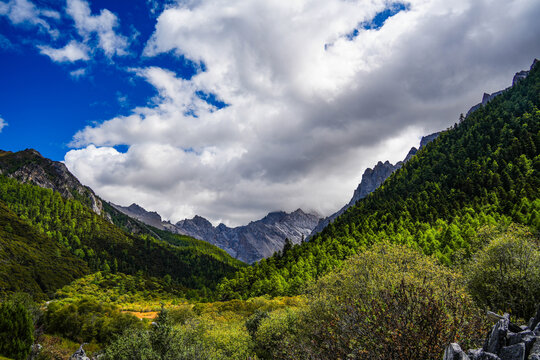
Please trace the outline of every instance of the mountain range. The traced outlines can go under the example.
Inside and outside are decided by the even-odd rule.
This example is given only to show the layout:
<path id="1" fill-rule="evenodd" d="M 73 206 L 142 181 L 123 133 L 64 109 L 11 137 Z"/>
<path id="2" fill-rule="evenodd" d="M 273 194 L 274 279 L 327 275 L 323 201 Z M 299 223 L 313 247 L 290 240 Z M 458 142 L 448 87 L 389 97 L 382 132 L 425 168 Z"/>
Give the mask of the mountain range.
<path id="1" fill-rule="evenodd" d="M 155 212 L 148 212 L 136 203 L 127 207 L 111 204 L 116 209 L 131 217 L 160 229 L 189 236 L 206 241 L 226 251 L 235 258 L 247 263 L 252 263 L 272 255 L 276 252 L 281 250 L 287 238 L 294 244 L 300 243 L 309 235 L 320 219 L 318 215 L 307 213 L 299 209 L 290 213 L 281 211 L 271 212 L 261 219 L 242 226 L 231 228 L 221 223 L 215 227 L 206 219 L 200 216 L 196 216 L 191 219 L 182 220 L 174 224 L 162 220 L 160 215 Z"/>
<path id="2" fill-rule="evenodd" d="M 438 132 L 422 137 L 419 148 L 411 148 L 405 159 L 393 165 L 389 162 L 378 162 L 373 169 L 369 168 L 365 170 L 360 183 L 355 191 L 350 202 L 335 213 L 323 219 L 316 214 L 307 213 L 300 209 L 290 213 L 282 211 L 271 212 L 263 218 L 243 226 L 231 228 L 221 223 L 215 227 L 205 218 L 197 215 L 191 219 L 182 220 L 174 224 L 168 221 L 164 221 L 157 212 L 149 212 L 139 205 L 134 203 L 126 207 L 110 203 L 114 208 L 128 216 L 159 229 L 189 236 L 206 241 L 224 250 L 233 257 L 247 263 L 253 263 L 282 250 L 287 238 L 293 244 L 298 244 L 318 233 L 336 218 L 357 202 L 379 187 L 394 171 L 398 169 L 428 143 L 436 139 L 439 133 Z"/>

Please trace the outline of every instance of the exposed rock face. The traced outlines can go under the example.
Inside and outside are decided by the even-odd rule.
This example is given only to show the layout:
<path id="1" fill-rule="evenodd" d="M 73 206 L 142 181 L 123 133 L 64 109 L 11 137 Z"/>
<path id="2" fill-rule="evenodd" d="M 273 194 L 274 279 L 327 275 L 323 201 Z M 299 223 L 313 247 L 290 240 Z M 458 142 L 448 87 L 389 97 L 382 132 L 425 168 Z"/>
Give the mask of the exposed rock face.
<path id="1" fill-rule="evenodd" d="M 399 162 L 394 165 L 387 161 L 383 163 L 379 161 L 373 169 L 369 168 L 364 171 L 361 182 L 354 192 L 350 202 L 335 213 L 326 218 L 322 219 L 313 230 L 310 235 L 310 237 L 320 232 L 321 231 L 343 213 L 350 207 L 356 204 L 357 201 L 365 197 L 379 187 L 393 172 L 401 167 L 403 163 Z"/>
<path id="2" fill-rule="evenodd" d="M 247 225 L 233 228 L 229 228 L 223 224 L 214 227 L 204 218 L 197 216 L 190 220 L 186 219 L 177 223 L 176 228 L 183 233 L 209 242 L 225 250 L 232 256 L 244 262 L 251 263 L 270 256 L 283 248 L 286 239 L 290 240 L 293 244 L 297 244 L 307 237 L 319 221 L 319 217 L 314 214 L 309 214 L 299 209 L 291 213 L 281 212 L 272 212 L 260 220 L 252 222 Z"/>
<path id="3" fill-rule="evenodd" d="M 486 359 L 499 360 L 540 360 L 540 332 L 535 332 L 529 326 L 539 322 L 540 320 L 540 306 L 537 313 L 531 320 L 528 327 L 527 325 L 518 326 L 510 322 L 509 315 L 499 316 L 495 314 L 488 312 L 488 316 L 493 315 L 498 318 L 497 322 L 489 333 L 482 349 L 471 349 L 466 353 L 456 344 L 450 344 L 446 350 L 444 356 L 444 360 L 461 359 L 468 359 L 459 356 L 467 356 L 471 360 L 482 360 Z"/>
<path id="4" fill-rule="evenodd" d="M 51 189 L 60 193 L 63 197 L 71 199 L 76 198 L 87 205 L 97 214 L 101 214 L 103 210 L 103 206 L 101 201 L 90 188 L 82 185 L 75 176 L 71 174 L 67 168 L 63 163 L 54 161 L 43 157 L 40 153 L 32 149 L 27 149 L 16 153 L 0 151 L 0 173 L 24 183 L 30 183 L 45 188 Z"/>
<path id="5" fill-rule="evenodd" d="M 421 138 L 420 145 L 419 149 L 421 149 L 434 140 L 440 135 L 440 132 L 436 132 L 425 136 Z"/>
<path id="6" fill-rule="evenodd" d="M 309 235 L 320 219 L 318 215 L 306 213 L 299 209 L 291 213 L 279 212 L 270 213 L 262 219 L 249 223 L 248 225 L 230 228 L 223 224 L 214 227 L 208 220 L 200 216 L 196 216 L 192 219 L 186 219 L 174 224 L 162 221 L 160 216 L 154 212 L 148 212 L 136 204 L 126 207 L 114 205 L 117 210 L 140 221 L 158 228 L 176 233 L 190 236 L 213 244 L 228 252 L 231 256 L 248 263 L 252 263 L 267 257 L 282 249 L 287 238 L 294 244 L 298 244 Z"/>
<path id="7" fill-rule="evenodd" d="M 165 230 L 166 228 L 163 224 L 161 216 L 156 212 L 148 212 L 143 208 L 136 204 L 132 204 L 128 207 L 124 207 L 110 203 L 112 206 L 121 212 L 146 224 L 153 226 L 159 229 Z"/>
<path id="8" fill-rule="evenodd" d="M 448 346 L 448 347 L 445 352 L 443 360 L 469 360 L 469 358 L 457 343 L 453 343 Z"/>
<path id="9" fill-rule="evenodd" d="M 421 138 L 419 149 L 412 147 L 404 160 L 399 162 L 394 165 L 387 161 L 383 163 L 379 161 L 373 169 L 369 168 L 365 170 L 360 183 L 354 192 L 351 201 L 335 213 L 320 221 L 310 235 L 311 237 L 320 232 L 350 207 L 355 205 L 357 201 L 364 198 L 383 184 L 386 179 L 395 171 L 400 168 L 415 155 L 421 149 L 439 136 L 440 132 L 436 132 Z"/>
<path id="10" fill-rule="evenodd" d="M 524 70 L 515 74 L 512 81 L 512 85 L 505 89 L 492 93 L 493 94 L 484 93 L 482 100 L 482 102 L 477 104 L 470 108 L 466 115 L 468 116 L 475 111 L 481 107 L 484 106 L 496 97 L 517 84 L 521 80 L 525 79 L 529 74 L 530 70 Z M 536 58 L 530 68 L 531 69 L 537 64 L 538 60 Z"/>

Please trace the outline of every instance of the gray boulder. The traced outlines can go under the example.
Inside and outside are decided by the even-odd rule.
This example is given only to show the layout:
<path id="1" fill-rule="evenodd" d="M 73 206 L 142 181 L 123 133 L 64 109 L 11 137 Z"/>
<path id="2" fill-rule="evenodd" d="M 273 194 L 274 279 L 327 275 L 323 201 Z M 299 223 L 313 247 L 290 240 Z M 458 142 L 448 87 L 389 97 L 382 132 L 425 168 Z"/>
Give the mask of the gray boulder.
<path id="1" fill-rule="evenodd" d="M 442 360 L 470 360 L 470 359 L 461 348 L 457 343 L 451 343 L 447 348 L 444 355 L 444 359 Z"/>
<path id="2" fill-rule="evenodd" d="M 498 356 L 492 353 L 487 352 L 482 349 L 475 349 L 473 350 L 468 350 L 467 354 L 471 360 L 501 360 Z"/>
<path id="3" fill-rule="evenodd" d="M 524 343 L 520 343 L 514 345 L 503 347 L 500 352 L 499 356 L 501 360 L 525 360 L 525 345 Z"/>
<path id="4" fill-rule="evenodd" d="M 540 306 L 539 306 L 534 317 L 530 319 L 529 324 L 529 329 L 534 331 L 536 330 L 538 325 L 540 322 Z"/>
<path id="5" fill-rule="evenodd" d="M 525 357 L 527 357 L 531 352 L 531 350 L 536 342 L 538 338 L 535 336 L 526 335 L 528 336 L 524 336 L 522 340 L 523 344 L 525 344 Z"/>
<path id="6" fill-rule="evenodd" d="M 509 319 L 509 315 L 505 313 L 505 317 L 497 322 L 497 323 L 493 328 L 484 346 L 483 350 L 489 353 L 495 354 L 499 354 L 501 349 L 506 343 L 506 338 L 508 331 Z"/>
<path id="7" fill-rule="evenodd" d="M 79 348 L 69 359 L 70 360 L 92 360 L 88 357 L 87 357 L 83 347 L 86 344 L 82 344 Z"/>
<path id="8" fill-rule="evenodd" d="M 540 360 L 540 341 L 535 341 L 531 348 L 529 353 L 528 360 Z"/>
<path id="9" fill-rule="evenodd" d="M 540 323 L 538 323 L 535 327 L 533 332 L 535 332 L 533 333 L 537 336 L 540 336 Z"/>

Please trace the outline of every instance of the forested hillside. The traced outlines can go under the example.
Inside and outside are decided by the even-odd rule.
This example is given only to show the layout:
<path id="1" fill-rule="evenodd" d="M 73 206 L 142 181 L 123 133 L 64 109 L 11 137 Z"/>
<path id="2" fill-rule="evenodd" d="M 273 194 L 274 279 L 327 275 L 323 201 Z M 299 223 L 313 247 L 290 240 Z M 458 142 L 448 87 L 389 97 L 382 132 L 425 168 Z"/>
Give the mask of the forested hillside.
<path id="1" fill-rule="evenodd" d="M 348 210 L 323 231 L 308 242 L 284 249 L 282 253 L 236 273 L 233 277 L 223 280 L 219 287 L 222 298 L 246 298 L 263 294 L 290 295 L 298 293 L 307 284 L 341 264 L 344 259 L 375 243 L 387 241 L 417 248 L 447 264 L 469 257 L 474 250 L 471 241 L 478 228 L 485 224 L 507 224 L 512 221 L 540 229 L 540 201 L 538 194 L 540 187 L 540 68 L 537 64 L 528 77 L 467 117 L 463 122 L 442 133 L 438 139 L 424 148 L 401 169 L 395 172 L 380 188 Z"/>
<path id="2" fill-rule="evenodd" d="M 25 221 L 34 232 L 53 240 L 76 257 L 84 261 L 92 271 L 101 270 L 134 274 L 140 271 L 147 275 L 161 277 L 168 275 L 181 286 L 198 289 L 212 288 L 225 274 L 229 274 L 243 265 L 222 251 L 202 242 L 184 237 L 169 237 L 170 244 L 147 234 L 135 235 L 126 233 L 76 200 L 63 198 L 58 192 L 33 185 L 20 183 L 16 180 L 0 176 L 0 200 L 14 213 L 20 218 L 12 217 L 10 221 L 18 222 Z M 61 282 L 57 288 L 86 273 L 74 270 L 68 281 Z M 31 242 L 33 237 L 26 237 L 26 242 Z M 36 256 L 43 256 L 37 251 Z M 46 273 L 39 276 L 47 277 Z"/>
<path id="3" fill-rule="evenodd" d="M 85 262 L 68 251 L 55 240 L 40 233 L 28 224 L 21 220 L 0 201 L 0 297 L 6 293 L 15 292 L 26 292 L 37 298 L 44 298 L 53 294 L 55 290 L 86 274 L 90 271 Z"/>

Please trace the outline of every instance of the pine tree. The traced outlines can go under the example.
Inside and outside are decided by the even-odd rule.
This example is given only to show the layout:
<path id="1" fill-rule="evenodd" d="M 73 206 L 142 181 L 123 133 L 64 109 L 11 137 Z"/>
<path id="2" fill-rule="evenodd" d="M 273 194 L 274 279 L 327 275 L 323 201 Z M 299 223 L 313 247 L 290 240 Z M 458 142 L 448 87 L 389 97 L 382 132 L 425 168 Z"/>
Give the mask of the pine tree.
<path id="1" fill-rule="evenodd" d="M 0 305 L 0 354 L 18 360 L 23 360 L 27 358 L 30 352 L 34 340 L 33 335 L 33 323 L 30 314 L 23 304 L 10 301 L 6 301 Z"/>

